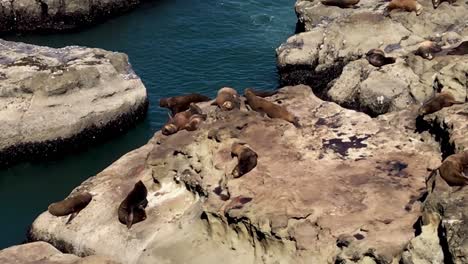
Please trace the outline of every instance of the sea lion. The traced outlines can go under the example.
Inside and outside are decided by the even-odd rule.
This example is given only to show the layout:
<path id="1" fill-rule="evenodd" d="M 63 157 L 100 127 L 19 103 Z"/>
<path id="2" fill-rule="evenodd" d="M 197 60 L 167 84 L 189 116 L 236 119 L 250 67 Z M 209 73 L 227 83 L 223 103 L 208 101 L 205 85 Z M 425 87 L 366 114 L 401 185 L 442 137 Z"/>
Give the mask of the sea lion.
<path id="1" fill-rule="evenodd" d="M 426 102 L 423 105 L 419 110 L 419 115 L 423 116 L 429 114 L 436 112 L 440 110 L 445 107 L 449 107 L 455 104 L 462 104 L 465 102 L 459 102 L 454 99 L 453 95 L 449 92 L 442 92 L 438 94 L 437 94 Z"/>
<path id="2" fill-rule="evenodd" d="M 392 0 L 387 6 L 384 11 L 384 15 L 389 15 L 392 10 L 397 9 L 406 10 L 404 11 L 410 12 L 415 11 L 416 15 L 420 15 L 422 12 L 423 6 L 415 0 Z"/>
<path id="3" fill-rule="evenodd" d="M 328 6 L 337 6 L 341 8 L 347 8 L 355 5 L 359 3 L 360 0 L 321 0 L 321 3 Z"/>
<path id="4" fill-rule="evenodd" d="M 197 129 L 202 121 L 206 120 L 206 115 L 202 114 L 202 110 L 197 106 L 193 102 L 189 107 L 189 109 L 185 111 L 177 113 L 174 117 L 169 116 L 169 121 L 163 126 L 162 130 L 162 134 L 167 136 L 175 133 L 181 130 L 193 131 Z"/>
<path id="5" fill-rule="evenodd" d="M 451 186 L 461 186 L 468 185 L 468 177 L 466 177 L 465 172 L 468 166 L 468 150 L 464 150 L 466 151 L 451 155 L 445 159 L 439 169 L 440 174 L 443 179 Z"/>
<path id="6" fill-rule="evenodd" d="M 434 54 L 442 51 L 441 47 L 434 42 L 432 41 L 425 41 L 421 43 L 420 44 L 418 48 L 415 52 L 415 55 L 418 55 L 425 59 L 432 60 L 434 56 Z"/>
<path id="7" fill-rule="evenodd" d="M 366 58 L 370 64 L 376 67 L 380 67 L 387 64 L 391 64 L 395 62 L 395 58 L 391 57 L 385 57 L 385 52 L 379 49 L 370 49 L 366 54 Z"/>
<path id="8" fill-rule="evenodd" d="M 251 89 L 251 90 L 255 96 L 261 97 L 263 98 L 272 96 L 278 93 L 278 90 L 274 91 L 263 91 Z"/>
<path id="9" fill-rule="evenodd" d="M 67 198 L 64 200 L 50 204 L 48 208 L 49 213 L 55 216 L 65 216 L 71 214 L 69 218 L 65 224 L 69 224 L 78 213 L 82 210 L 90 203 L 92 199 L 92 195 L 87 192 L 82 192 Z"/>
<path id="10" fill-rule="evenodd" d="M 444 0 L 432 0 L 432 3 L 435 10 Z M 452 4 L 456 2 L 456 0 L 446 0 L 446 1 L 450 3 L 448 4 Z"/>
<path id="11" fill-rule="evenodd" d="M 456 47 L 452 49 L 448 52 L 448 55 L 464 55 L 468 54 L 468 41 L 465 41 Z"/>
<path id="12" fill-rule="evenodd" d="M 234 109 L 235 108 L 239 109 L 240 107 L 240 98 L 236 90 L 232 88 L 228 87 L 224 87 L 219 90 L 216 98 L 212 105 L 217 105 L 224 111 L 229 111 Z"/>
<path id="13" fill-rule="evenodd" d="M 136 183 L 134 187 L 120 205 L 118 209 L 118 216 L 119 220 L 122 224 L 126 225 L 129 230 L 133 224 L 140 222 L 146 219 L 145 209 L 148 203 L 147 196 L 147 189 L 141 180 Z"/>
<path id="14" fill-rule="evenodd" d="M 265 113 L 271 118 L 277 118 L 282 119 L 289 122 L 293 124 L 299 128 L 300 126 L 298 118 L 292 114 L 284 107 L 271 102 L 265 99 L 259 97 L 254 94 L 248 87 L 244 92 L 245 98 L 246 96 L 247 103 L 253 110 L 258 112 Z"/>
<path id="15" fill-rule="evenodd" d="M 238 162 L 237 166 L 233 170 L 232 174 L 234 178 L 238 178 L 249 172 L 254 168 L 255 168 L 257 164 L 257 160 L 258 156 L 253 150 L 248 147 L 243 143 L 233 143 L 232 147 L 231 148 L 231 155 L 232 157 L 236 156 L 238 158 Z"/>
<path id="16" fill-rule="evenodd" d="M 160 104 L 159 102 L 160 107 L 162 107 L 167 108 L 171 110 L 172 115 L 174 115 L 180 112 L 184 111 L 188 109 L 191 103 L 195 103 L 208 101 L 211 100 L 209 97 L 199 94 L 195 93 L 191 93 L 191 94 L 184 95 L 165 98 L 160 99 Z"/>

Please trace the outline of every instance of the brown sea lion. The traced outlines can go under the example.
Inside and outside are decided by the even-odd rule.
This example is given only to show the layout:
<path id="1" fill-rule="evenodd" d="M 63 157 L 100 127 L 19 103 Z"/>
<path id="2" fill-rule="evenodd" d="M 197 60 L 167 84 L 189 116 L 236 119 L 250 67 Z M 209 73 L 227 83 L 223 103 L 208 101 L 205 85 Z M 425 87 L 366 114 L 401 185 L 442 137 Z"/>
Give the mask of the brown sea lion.
<path id="1" fill-rule="evenodd" d="M 345 8 L 350 7 L 359 3 L 360 0 L 321 0 L 321 3 L 328 6 L 337 6 L 341 8 Z"/>
<path id="2" fill-rule="evenodd" d="M 425 41 L 421 43 L 420 44 L 418 48 L 415 52 L 415 54 L 420 56 L 425 59 L 432 60 L 435 54 L 442 51 L 441 47 L 434 42 L 432 41 Z"/>
<path id="3" fill-rule="evenodd" d="M 392 0 L 387 6 L 384 11 L 385 15 L 389 15 L 390 12 L 395 9 L 406 10 L 404 11 L 410 12 L 415 11 L 416 15 L 420 15 L 422 12 L 423 6 L 415 0 Z"/>
<path id="4" fill-rule="evenodd" d="M 298 118 L 289 112 L 285 107 L 278 105 L 260 97 L 257 96 L 248 88 L 244 90 L 244 94 L 247 100 L 247 104 L 255 111 L 267 114 L 270 118 L 277 118 L 282 119 L 289 122 L 293 124 L 299 128 L 300 126 Z"/>
<path id="5" fill-rule="evenodd" d="M 456 47 L 452 49 L 448 52 L 448 55 L 464 55 L 468 54 L 468 41 L 465 41 Z"/>
<path id="6" fill-rule="evenodd" d="M 224 87 L 219 90 L 216 98 L 212 105 L 217 105 L 224 111 L 229 111 L 234 109 L 235 108 L 239 109 L 240 107 L 240 98 L 236 90 L 232 88 L 228 87 Z"/>
<path id="7" fill-rule="evenodd" d="M 50 204 L 48 208 L 49 213 L 55 216 L 65 216 L 71 214 L 66 224 L 68 224 L 75 218 L 78 213 L 82 210 L 90 203 L 92 199 L 92 195 L 87 192 L 82 192 L 67 198 L 64 200 Z"/>
<path id="8" fill-rule="evenodd" d="M 436 112 L 440 110 L 445 107 L 449 107 L 455 104 L 463 104 L 463 102 L 459 102 L 454 99 L 453 95 L 449 92 L 442 92 L 438 94 L 437 94 L 426 102 L 423 105 L 419 110 L 419 115 L 423 116 L 429 114 Z"/>
<path id="9" fill-rule="evenodd" d="M 445 0 L 432 0 L 432 2 L 434 9 L 435 9 Z M 446 1 L 450 3 L 448 4 L 452 4 L 456 2 L 456 0 L 448 0 Z"/>
<path id="10" fill-rule="evenodd" d="M 177 113 L 174 117 L 170 117 L 168 122 L 163 126 L 162 131 L 162 135 L 170 135 L 182 130 L 194 131 L 199 127 L 200 123 L 206 119 L 206 115 L 202 114 L 202 110 L 199 107 L 192 103 L 187 111 Z"/>
<path id="11" fill-rule="evenodd" d="M 376 67 L 380 67 L 387 64 L 391 64 L 395 62 L 395 58 L 391 57 L 385 57 L 385 52 L 379 49 L 370 49 L 366 54 L 366 58 L 370 64 Z"/>
<path id="12" fill-rule="evenodd" d="M 173 115 L 186 110 L 188 109 L 191 103 L 195 103 L 207 101 L 212 100 L 208 97 L 200 94 L 194 93 L 190 94 L 165 98 L 160 99 L 160 107 L 162 107 L 170 109 Z"/>
<path id="13" fill-rule="evenodd" d="M 235 155 L 238 159 L 238 163 L 236 167 L 234 169 L 232 173 L 233 177 L 236 178 L 240 177 L 249 172 L 256 167 L 257 163 L 257 158 L 258 158 L 257 154 L 243 143 L 233 143 L 232 147 L 231 148 L 231 155 L 233 158 Z"/>
<path id="14" fill-rule="evenodd" d="M 468 178 L 466 174 L 465 176 L 465 171 L 468 167 L 468 149 L 466 151 L 451 155 L 445 159 L 439 169 L 440 174 L 443 179 L 451 186 L 461 186 L 468 185 Z"/>
<path id="15" fill-rule="evenodd" d="M 141 180 L 136 183 L 134 187 L 120 205 L 118 209 L 118 216 L 119 220 L 122 224 L 126 225 L 128 229 L 134 224 L 142 221 L 146 219 L 145 209 L 148 203 L 147 198 L 146 200 L 147 194 L 147 189 Z"/>

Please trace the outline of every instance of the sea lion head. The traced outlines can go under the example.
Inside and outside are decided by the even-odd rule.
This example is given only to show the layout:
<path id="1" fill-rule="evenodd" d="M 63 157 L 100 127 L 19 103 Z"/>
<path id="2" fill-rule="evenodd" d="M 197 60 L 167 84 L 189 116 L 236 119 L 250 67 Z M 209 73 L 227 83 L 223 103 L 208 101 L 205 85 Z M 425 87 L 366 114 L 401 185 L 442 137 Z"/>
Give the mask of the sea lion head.
<path id="1" fill-rule="evenodd" d="M 416 9 L 415 11 L 417 16 L 418 16 L 422 13 L 422 9 L 423 9 L 422 5 L 418 3 L 416 3 Z"/>
<path id="2" fill-rule="evenodd" d="M 162 134 L 168 136 L 166 135 L 170 135 L 176 133 L 178 130 L 176 125 L 172 124 L 166 124 L 162 129 Z"/>
<path id="3" fill-rule="evenodd" d="M 172 107 L 173 103 L 173 98 L 162 98 L 159 103 L 160 107 L 168 108 Z"/>
<path id="4" fill-rule="evenodd" d="M 415 53 L 415 54 L 420 56 L 425 59 L 432 60 L 434 56 L 433 55 L 433 54 L 441 51 L 442 50 L 440 46 L 433 42 L 428 40 L 421 43 Z"/>

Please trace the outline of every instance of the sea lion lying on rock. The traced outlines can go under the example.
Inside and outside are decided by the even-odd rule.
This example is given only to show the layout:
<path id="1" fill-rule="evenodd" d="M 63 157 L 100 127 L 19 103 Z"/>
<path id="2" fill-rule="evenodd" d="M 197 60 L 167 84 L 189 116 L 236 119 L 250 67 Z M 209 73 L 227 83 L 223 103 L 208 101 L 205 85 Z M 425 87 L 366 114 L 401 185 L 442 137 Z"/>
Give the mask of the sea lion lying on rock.
<path id="1" fill-rule="evenodd" d="M 444 0 L 432 0 L 432 3 L 435 10 Z M 446 1 L 450 3 L 448 4 L 452 4 L 456 2 L 456 0 L 446 0 Z"/>
<path id="2" fill-rule="evenodd" d="M 328 6 L 335 6 L 339 7 L 344 8 L 350 7 L 359 3 L 360 0 L 321 0 L 321 3 Z"/>
<path id="3" fill-rule="evenodd" d="M 410 12 L 415 11 L 416 15 L 420 15 L 422 12 L 423 6 L 415 0 L 392 0 L 387 6 L 384 11 L 384 15 L 389 15 L 392 10 L 397 9 L 406 10 L 404 11 Z"/>
<path id="4" fill-rule="evenodd" d="M 251 89 L 247 88 L 244 92 L 245 98 L 246 96 L 247 103 L 253 110 L 258 112 L 267 114 L 271 118 L 277 118 L 282 119 L 289 122 L 293 124 L 299 129 L 300 125 L 297 117 L 292 114 L 284 107 L 271 102 L 267 100 L 257 96 L 253 93 Z"/>
<path id="5" fill-rule="evenodd" d="M 395 62 L 395 58 L 391 57 L 385 57 L 385 52 L 379 49 L 370 49 L 366 54 L 366 58 L 370 64 L 376 67 L 380 67 L 387 64 L 391 64 Z"/>
<path id="6" fill-rule="evenodd" d="M 236 156 L 238 158 L 238 162 L 237 166 L 233 170 L 232 174 L 234 178 L 238 178 L 249 172 L 256 167 L 258 155 L 251 149 L 248 147 L 243 143 L 233 143 L 232 147 L 231 148 L 231 155 L 232 157 Z"/>
<path id="7" fill-rule="evenodd" d="M 432 41 L 425 41 L 421 43 L 420 44 L 418 48 L 415 53 L 415 54 L 420 56 L 425 59 L 432 60 L 435 54 L 442 51 L 441 47 L 434 42 Z"/>
<path id="8" fill-rule="evenodd" d="M 55 216 L 65 216 L 71 214 L 66 224 L 68 224 L 75 218 L 78 213 L 82 210 L 90 203 L 92 199 L 92 195 L 87 192 L 82 192 L 67 198 L 64 200 L 50 204 L 48 208 L 49 213 Z"/>
<path id="9" fill-rule="evenodd" d="M 240 97 L 235 89 L 228 87 L 224 87 L 219 90 L 216 98 L 212 105 L 216 105 L 224 111 L 228 111 L 232 110 L 236 108 L 239 109 L 240 107 Z"/>
<path id="10" fill-rule="evenodd" d="M 162 134 L 167 136 L 175 133 L 181 130 L 193 131 L 197 129 L 200 123 L 206 119 L 206 115 L 202 114 L 202 110 L 199 107 L 192 103 L 187 111 L 177 113 L 174 117 L 169 117 L 169 121 L 163 126 L 162 130 Z"/>
<path id="11" fill-rule="evenodd" d="M 440 174 L 443 179 L 451 186 L 461 186 L 468 185 L 468 178 L 465 174 L 465 171 L 468 167 L 468 150 L 464 150 L 466 151 L 451 155 L 445 159 L 439 169 Z"/>
<path id="12" fill-rule="evenodd" d="M 191 103 L 195 103 L 207 101 L 212 100 L 208 97 L 200 94 L 195 93 L 191 93 L 193 94 L 190 94 L 165 98 L 160 99 L 160 107 L 162 107 L 170 109 L 173 115 L 186 110 L 188 109 Z"/>
<path id="13" fill-rule="evenodd" d="M 449 107 L 455 104 L 463 104 L 463 102 L 459 102 L 454 99 L 453 95 L 449 92 L 442 92 L 438 94 L 437 94 L 426 102 L 423 105 L 419 110 L 419 115 L 423 116 L 429 114 L 436 112 L 440 110 L 445 107 Z"/>
<path id="14" fill-rule="evenodd" d="M 147 196 L 147 189 L 142 181 L 138 181 L 130 192 L 120 205 L 118 209 L 118 218 L 121 223 L 127 226 L 129 230 L 133 224 L 140 222 L 146 219 L 146 214 L 145 209 L 148 203 Z"/>

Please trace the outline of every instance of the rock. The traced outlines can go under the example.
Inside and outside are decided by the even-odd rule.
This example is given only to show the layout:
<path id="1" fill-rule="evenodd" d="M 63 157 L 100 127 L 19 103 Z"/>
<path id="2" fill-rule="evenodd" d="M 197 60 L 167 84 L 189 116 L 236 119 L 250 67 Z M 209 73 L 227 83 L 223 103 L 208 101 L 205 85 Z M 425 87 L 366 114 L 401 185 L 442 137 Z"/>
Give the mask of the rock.
<path id="1" fill-rule="evenodd" d="M 357 8 L 344 8 L 325 6 L 317 0 L 298 0 L 295 5 L 300 27 L 306 31 L 291 37 L 277 49 L 277 61 L 281 85 L 308 84 L 313 88 L 315 93 L 321 97 L 336 102 L 342 106 L 365 112 L 373 116 L 404 109 L 408 106 L 421 104 L 434 94 L 435 90 L 446 89 L 452 91 L 458 100 L 466 101 L 467 95 L 468 55 L 453 56 L 441 55 L 430 61 L 414 55 L 421 42 L 427 39 L 434 39 L 446 49 L 456 46 L 464 40 L 468 40 L 468 24 L 465 23 L 468 6 L 464 3 L 450 5 L 446 2 L 434 11 L 430 1 L 423 2 L 424 9 L 422 15 L 400 11 L 392 11 L 389 18 L 382 14 L 387 3 L 366 0 L 360 1 Z M 384 50 L 387 56 L 397 58 L 395 63 L 377 67 L 370 65 L 365 58 L 365 53 L 374 47 Z"/>
<path id="2" fill-rule="evenodd" d="M 30 263 L 53 264 L 118 264 L 118 263 L 108 258 L 93 255 L 83 258 L 74 255 L 62 253 L 51 245 L 44 242 L 35 242 L 22 245 L 10 247 L 2 250 L 0 250 L 0 263 Z"/>
<path id="3" fill-rule="evenodd" d="M 42 31 L 40 32 L 61 31 L 70 30 L 101 22 L 111 17 L 127 12 L 140 4 L 141 0 L 99 0 L 95 1 L 91 0 L 39 0 L 35 1 L 27 0 L 2 0 L 0 3 L 0 8 L 2 15 L 0 18 L 0 33 L 9 32 Z"/>
<path id="4" fill-rule="evenodd" d="M 146 113 L 148 103 L 144 85 L 132 69 L 125 54 L 74 46 L 60 49 L 56 49 L 0 40 L 0 76 L 2 80 L 0 86 L 0 166 L 10 165 L 16 161 L 46 158 L 76 149 L 120 133 L 142 120 Z"/>
<path id="5" fill-rule="evenodd" d="M 239 109 L 224 113 L 208 103 L 199 104 L 207 115 L 207 119 L 196 132 L 182 131 L 167 137 L 158 132 L 146 145 L 124 156 L 102 172 L 86 181 L 71 193 L 85 190 L 93 193 L 93 201 L 67 226 L 65 217 L 54 217 L 46 211 L 35 220 L 30 231 L 30 239 L 48 241 L 66 251 L 79 255 L 96 254 L 113 257 L 122 263 L 214 263 L 221 259 L 225 263 L 397 263 L 408 244 L 416 235 L 414 227 L 421 215 L 421 202 L 426 191 L 425 176 L 440 165 L 439 144 L 425 133 L 414 133 L 417 112 L 408 110 L 390 113 L 374 119 L 365 114 L 345 109 L 334 103 L 323 101 L 316 97 L 308 86 L 300 86 L 281 88 L 278 93 L 268 99 L 284 106 L 299 118 L 302 128 L 298 129 L 284 120 L 272 119 L 246 109 L 244 105 Z M 128 229 L 117 220 L 117 207 L 138 180 L 142 180 L 148 190 L 147 219 Z M 233 178 L 232 171 L 238 160 L 230 156 L 233 142 L 244 142 L 258 154 L 257 167 L 239 178 Z"/>

